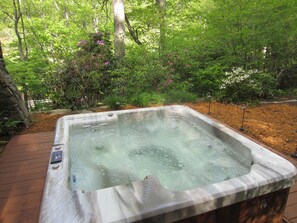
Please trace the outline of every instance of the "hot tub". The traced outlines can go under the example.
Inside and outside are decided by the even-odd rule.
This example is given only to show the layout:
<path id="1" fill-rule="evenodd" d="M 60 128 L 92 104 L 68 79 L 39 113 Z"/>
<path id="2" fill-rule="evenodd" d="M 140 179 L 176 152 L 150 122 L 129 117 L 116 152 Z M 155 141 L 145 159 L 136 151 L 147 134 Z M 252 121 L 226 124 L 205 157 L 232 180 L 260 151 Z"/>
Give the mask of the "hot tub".
<path id="1" fill-rule="evenodd" d="M 40 215 L 40 222 L 200 222 L 245 222 L 251 218 L 260 222 L 280 222 L 287 198 L 289 189 L 295 181 L 296 169 L 291 163 L 227 127 L 185 106 L 166 106 L 164 107 L 148 108 L 66 116 L 60 119 L 57 124 L 56 133 L 46 180 Z"/>

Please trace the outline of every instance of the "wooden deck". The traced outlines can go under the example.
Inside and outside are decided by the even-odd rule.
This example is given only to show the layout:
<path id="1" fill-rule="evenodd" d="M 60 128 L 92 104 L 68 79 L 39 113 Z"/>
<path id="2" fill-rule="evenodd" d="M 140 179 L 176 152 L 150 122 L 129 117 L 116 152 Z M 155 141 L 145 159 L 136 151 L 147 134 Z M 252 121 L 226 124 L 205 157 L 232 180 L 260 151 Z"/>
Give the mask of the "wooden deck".
<path id="1" fill-rule="evenodd" d="M 37 222 L 38 220 L 40 206 L 43 190 L 49 158 L 54 135 L 53 131 L 47 133 L 29 134 L 16 136 L 11 139 L 5 149 L 0 155 L 0 222 L 6 223 Z"/>
<path id="2" fill-rule="evenodd" d="M 51 132 L 44 133 L 21 135 L 13 137 L 6 147 L 5 151 L 0 154 L 0 223 L 8 223 L 37 222 L 46 174 L 51 148 L 53 141 L 54 133 Z M 297 223 L 297 183 L 291 188 L 285 212 L 284 219 L 291 223 Z M 297 167 L 297 162 L 293 160 L 294 165 Z"/>

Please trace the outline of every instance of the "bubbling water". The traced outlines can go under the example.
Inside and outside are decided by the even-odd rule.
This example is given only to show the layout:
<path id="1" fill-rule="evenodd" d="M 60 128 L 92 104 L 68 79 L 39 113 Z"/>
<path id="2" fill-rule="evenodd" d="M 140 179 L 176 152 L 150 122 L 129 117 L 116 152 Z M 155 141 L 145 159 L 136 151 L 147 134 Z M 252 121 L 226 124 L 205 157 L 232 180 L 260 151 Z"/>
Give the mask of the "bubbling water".
<path id="1" fill-rule="evenodd" d="M 157 176 L 162 186 L 170 190 L 178 191 L 182 191 L 204 186 L 237 177 L 248 173 L 251 167 L 240 161 L 239 155 L 234 153 L 230 147 L 219 139 L 209 134 L 197 125 L 190 123 L 181 116 L 173 116 L 152 112 L 146 113 L 126 114 L 118 115 L 118 122 L 101 125 L 96 124 L 85 127 L 75 127 L 70 130 L 70 142 L 69 146 L 70 150 L 71 184 L 72 190 L 80 190 L 91 191 L 123 184 L 128 184 L 134 181 L 142 180 L 149 175 Z"/>

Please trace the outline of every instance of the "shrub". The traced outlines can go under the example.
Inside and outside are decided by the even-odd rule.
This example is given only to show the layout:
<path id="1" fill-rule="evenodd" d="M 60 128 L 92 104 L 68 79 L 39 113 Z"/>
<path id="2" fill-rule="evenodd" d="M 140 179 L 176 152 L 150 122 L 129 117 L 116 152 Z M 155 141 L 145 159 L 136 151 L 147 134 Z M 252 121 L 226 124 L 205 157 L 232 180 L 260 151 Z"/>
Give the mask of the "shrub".
<path id="1" fill-rule="evenodd" d="M 95 106 L 99 102 L 103 100 L 105 92 L 109 91 L 111 79 L 110 73 L 114 66 L 114 64 L 110 46 L 109 35 L 101 32 L 97 33 L 91 34 L 88 40 L 81 40 L 77 45 L 79 49 L 77 53 L 71 59 L 66 62 L 64 67 L 58 67 L 52 76 L 49 85 L 53 87 L 51 97 L 54 103 L 58 106 L 69 107 L 72 109 L 78 109 Z"/>
<path id="2" fill-rule="evenodd" d="M 48 100 L 34 100 L 33 103 L 34 103 L 32 107 L 31 105 L 31 111 L 50 111 L 52 108 L 52 102 Z"/>
<path id="3" fill-rule="evenodd" d="M 114 109 L 116 110 L 121 108 L 125 103 L 125 99 L 121 97 L 117 96 L 116 96 L 110 95 L 112 96 L 107 96 L 104 100 L 104 104 L 106 104 L 110 109 Z"/>
<path id="4" fill-rule="evenodd" d="M 3 116 L 4 112 L 0 112 L 0 118 L 1 116 L 0 123 L 0 136 L 7 136 L 11 137 L 13 135 L 18 131 L 20 130 L 20 126 L 22 125 L 22 121 L 12 119 L 12 118 L 7 117 Z"/>
<path id="5" fill-rule="evenodd" d="M 181 90 L 171 90 L 167 92 L 165 97 L 167 98 L 165 100 L 166 104 L 178 103 L 185 102 L 194 102 L 197 98 L 198 97 L 194 94 L 190 92 Z"/>
<path id="6" fill-rule="evenodd" d="M 154 92 L 161 93 L 163 85 L 167 79 L 166 74 L 167 68 L 162 65 L 158 57 L 151 53 L 145 51 L 145 48 L 140 50 L 133 53 L 135 54 L 128 55 L 111 73 L 111 85 L 109 94 L 117 95 L 123 97 L 132 99 L 133 97 L 146 92 Z"/>
<path id="7" fill-rule="evenodd" d="M 289 97 L 294 97 L 292 98 L 296 97 L 297 93 L 297 88 L 293 88 L 291 89 L 282 90 L 280 89 L 276 90 L 275 95 L 279 97 L 283 97 L 283 96 L 291 98 Z"/>
<path id="8" fill-rule="evenodd" d="M 193 84 L 192 91 L 198 94 L 198 95 L 203 96 L 209 93 L 214 94 L 219 90 L 221 82 L 220 81 L 221 78 L 224 73 L 223 71 L 223 67 L 217 64 L 213 64 L 215 65 L 210 65 L 206 67 L 198 69 L 194 71 L 193 72 Z"/>
<path id="9" fill-rule="evenodd" d="M 237 68 L 233 68 L 231 72 L 225 72 L 225 79 L 222 81 L 220 99 L 233 102 L 238 102 L 259 99 L 266 99 L 273 96 L 273 92 L 275 89 L 276 81 L 274 77 L 270 74 L 266 73 L 256 70 L 245 70 L 239 67 Z"/>
<path id="10" fill-rule="evenodd" d="M 19 90 L 23 93 L 25 102 L 29 107 L 31 109 L 30 105 L 29 100 L 34 100 L 32 101 L 46 99 L 48 95 L 49 91 L 49 86 L 45 82 L 46 69 L 47 65 L 47 61 L 39 55 L 31 53 L 31 57 L 24 61 L 17 60 L 14 57 L 7 60 L 7 67 L 17 85 Z"/>
<path id="11" fill-rule="evenodd" d="M 143 93 L 136 95 L 131 98 L 130 101 L 131 104 L 134 105 L 141 107 L 145 107 L 152 104 L 162 104 L 164 103 L 164 99 L 163 95 L 155 93 Z"/>

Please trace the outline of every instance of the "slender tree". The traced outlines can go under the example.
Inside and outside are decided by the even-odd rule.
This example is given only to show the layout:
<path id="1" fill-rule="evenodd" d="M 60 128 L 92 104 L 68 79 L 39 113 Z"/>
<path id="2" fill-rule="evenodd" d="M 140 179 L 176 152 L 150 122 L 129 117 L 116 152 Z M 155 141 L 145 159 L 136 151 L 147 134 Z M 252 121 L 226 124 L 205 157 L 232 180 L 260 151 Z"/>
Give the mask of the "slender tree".
<path id="1" fill-rule="evenodd" d="M 158 8 L 160 24 L 160 34 L 159 47 L 159 51 L 161 54 L 163 50 L 164 52 L 165 47 L 165 43 L 166 27 L 166 0 L 156 0 L 156 4 Z"/>
<path id="2" fill-rule="evenodd" d="M 26 60 L 28 57 L 28 51 L 27 44 L 26 40 L 25 29 L 22 12 L 21 10 L 20 1 L 18 0 L 13 0 L 13 9 L 14 15 L 13 20 L 14 18 L 14 27 L 15 33 L 17 37 L 18 42 L 18 46 L 20 57 L 22 61 Z M 19 24 L 21 24 L 21 32 L 19 29 Z"/>
<path id="3" fill-rule="evenodd" d="M 131 36 L 135 43 L 138 43 L 136 44 L 140 45 L 142 44 L 140 40 L 139 39 L 137 30 L 136 30 L 132 27 L 128 18 L 127 14 L 125 14 L 125 19 L 127 26 L 128 29 Z"/>
<path id="4" fill-rule="evenodd" d="M 124 4 L 124 0 L 113 0 L 114 23 L 114 44 L 115 58 L 119 59 L 119 60 L 123 58 L 125 55 L 125 19 Z"/>

